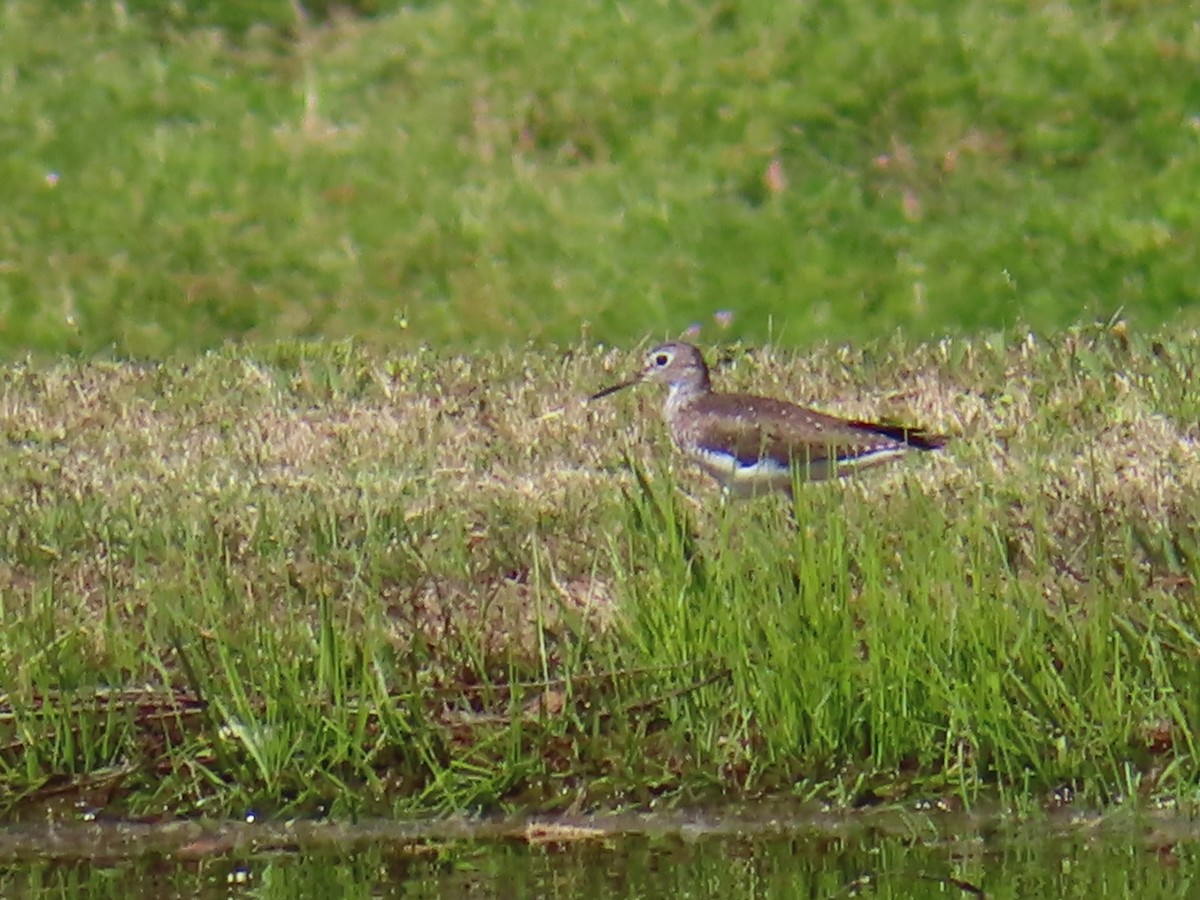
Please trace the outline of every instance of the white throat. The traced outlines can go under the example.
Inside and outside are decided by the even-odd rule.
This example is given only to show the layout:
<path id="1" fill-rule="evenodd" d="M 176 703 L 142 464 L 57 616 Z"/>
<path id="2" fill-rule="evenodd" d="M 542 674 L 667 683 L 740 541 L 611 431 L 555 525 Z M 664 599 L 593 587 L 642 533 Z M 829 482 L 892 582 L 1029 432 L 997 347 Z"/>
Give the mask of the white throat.
<path id="1" fill-rule="evenodd" d="M 668 387 L 668 392 L 665 404 L 665 415 L 669 419 L 676 415 L 683 406 L 695 396 L 696 392 L 695 386 L 687 382 L 671 382 Z"/>

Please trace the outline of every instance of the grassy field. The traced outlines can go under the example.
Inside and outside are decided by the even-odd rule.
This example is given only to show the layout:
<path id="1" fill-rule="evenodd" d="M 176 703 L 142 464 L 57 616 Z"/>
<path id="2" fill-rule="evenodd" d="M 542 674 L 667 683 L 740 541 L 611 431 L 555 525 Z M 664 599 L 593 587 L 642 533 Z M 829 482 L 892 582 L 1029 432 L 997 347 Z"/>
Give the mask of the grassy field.
<path id="1" fill-rule="evenodd" d="M 376 347 L 571 345 L 584 335 L 615 344 L 676 334 L 698 322 L 703 337 L 807 346 L 822 338 L 864 340 L 903 325 L 915 338 L 1027 323 L 1045 330 L 1124 312 L 1136 326 L 1195 325 L 1197 206 L 1182 186 L 1200 182 L 1195 83 L 1200 40 L 1187 4 L 962 2 L 662 3 L 495 4 L 365 2 L 347 5 L 375 15 L 323 17 L 330 4 L 266 0 L 251 3 L 59 2 L 1 0 L 0 26 L 0 354 L 91 352 L 144 359 L 217 346 L 229 338 L 354 337 Z M 733 323 L 722 333 L 712 317 L 727 310 Z"/>
<path id="2" fill-rule="evenodd" d="M 352 3 L 346 15 L 323 3 L 0 2 L 0 566 L 0 813 L 12 815 L 420 812 L 508 807 L 564 809 L 774 793 L 833 802 L 1192 803 L 1200 771 L 1197 607 L 1196 205 L 1183 187 L 1200 181 L 1195 81 L 1200 35 L 1185 4 L 872 3 L 556 4 Z M 836 412 L 920 423 L 956 437 L 946 452 L 860 480 L 729 508 L 667 449 L 651 389 L 589 405 L 580 398 L 634 369 L 637 342 L 690 330 L 720 349 L 720 383 L 796 398 Z"/>
<path id="3" fill-rule="evenodd" d="M 580 399 L 637 366 L 636 355 L 575 346 L 563 353 L 383 354 L 353 343 L 280 344 L 158 364 L 71 361 L 0 368 L 0 618 L 0 797 L 7 813 L 199 814 L 486 810 L 509 806 L 564 809 L 774 793 L 844 804 L 924 800 L 948 803 L 1193 803 L 1199 770 L 1198 612 L 1196 335 L 1141 334 L 1119 324 L 1072 329 L 1048 340 L 1020 330 L 924 344 L 896 337 L 856 349 L 825 347 L 809 356 L 729 345 L 714 356 L 719 384 L 800 398 L 831 411 L 921 423 L 955 436 L 946 451 L 852 482 L 809 486 L 789 509 L 782 497 L 721 507 L 715 490 L 671 452 L 657 416 L 662 395 L 648 388 L 589 405 Z"/>

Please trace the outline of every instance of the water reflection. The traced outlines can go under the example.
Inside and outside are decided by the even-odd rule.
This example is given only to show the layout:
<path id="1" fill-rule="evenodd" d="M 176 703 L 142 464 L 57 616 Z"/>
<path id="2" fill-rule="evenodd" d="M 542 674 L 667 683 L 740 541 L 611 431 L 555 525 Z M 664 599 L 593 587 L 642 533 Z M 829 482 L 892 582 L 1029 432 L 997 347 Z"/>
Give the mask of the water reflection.
<path id="1" fill-rule="evenodd" d="M 0 831 L 0 896 L 80 895 L 115 898 L 188 896 L 325 897 L 368 896 L 612 898 L 713 897 L 1085 897 L 1137 895 L 1141 900 L 1198 895 L 1197 835 L 1187 822 L 1133 820 L 1027 825 L 905 817 L 888 819 L 854 816 L 796 821 L 731 815 L 712 817 L 626 817 L 582 822 L 586 830 L 558 832 L 511 822 L 370 823 L 353 826 L 308 823 L 220 827 L 186 823 L 155 829 L 149 826 L 74 826 Z"/>

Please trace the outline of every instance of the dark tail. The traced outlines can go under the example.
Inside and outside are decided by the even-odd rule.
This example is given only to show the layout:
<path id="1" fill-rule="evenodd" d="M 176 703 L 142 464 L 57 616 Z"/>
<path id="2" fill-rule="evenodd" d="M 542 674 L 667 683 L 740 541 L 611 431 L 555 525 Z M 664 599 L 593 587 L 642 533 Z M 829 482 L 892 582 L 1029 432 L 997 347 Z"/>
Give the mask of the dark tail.
<path id="1" fill-rule="evenodd" d="M 855 426 L 879 435 L 887 437 L 919 450 L 935 450 L 944 447 L 949 440 L 949 436 L 930 434 L 925 429 L 888 425 L 863 421 L 854 421 Z"/>

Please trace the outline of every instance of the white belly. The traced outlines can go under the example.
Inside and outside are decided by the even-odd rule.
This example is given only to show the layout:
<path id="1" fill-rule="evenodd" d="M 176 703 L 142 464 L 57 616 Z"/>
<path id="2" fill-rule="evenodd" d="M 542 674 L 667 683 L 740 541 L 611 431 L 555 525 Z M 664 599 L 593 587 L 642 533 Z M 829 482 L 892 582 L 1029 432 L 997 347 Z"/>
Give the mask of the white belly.
<path id="1" fill-rule="evenodd" d="M 772 491 L 782 491 L 790 494 L 795 481 L 823 481 L 833 477 L 842 477 L 903 455 L 907 450 L 903 445 L 881 449 L 861 456 L 834 461 L 832 466 L 828 460 L 815 460 L 806 465 L 798 464 L 794 467 L 770 458 L 761 458 L 751 464 L 744 464 L 731 455 L 700 449 L 689 454 L 699 465 L 720 483 L 723 488 L 735 497 L 761 496 Z"/>

